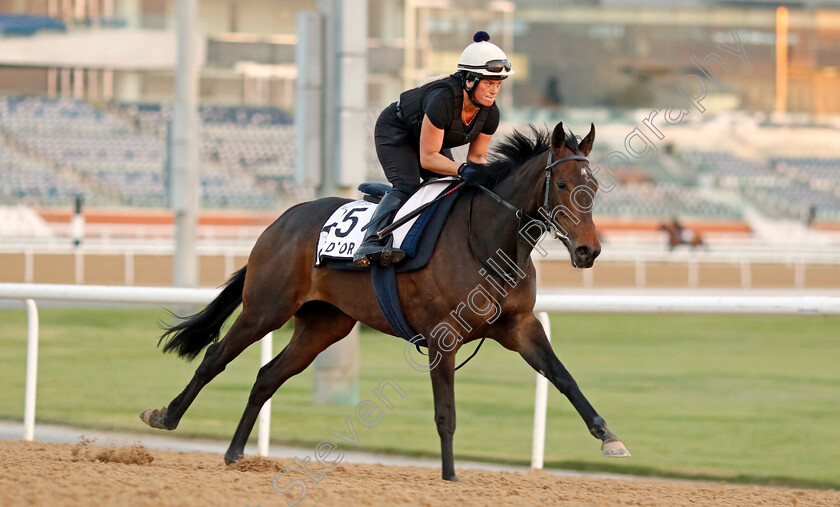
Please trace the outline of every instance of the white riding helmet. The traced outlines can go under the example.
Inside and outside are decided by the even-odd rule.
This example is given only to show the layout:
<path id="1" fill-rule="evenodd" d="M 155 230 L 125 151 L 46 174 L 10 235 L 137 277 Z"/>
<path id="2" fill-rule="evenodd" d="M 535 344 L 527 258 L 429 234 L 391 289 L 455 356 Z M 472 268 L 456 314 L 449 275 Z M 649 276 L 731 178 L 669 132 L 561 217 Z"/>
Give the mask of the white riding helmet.
<path id="1" fill-rule="evenodd" d="M 465 48 L 460 57 L 459 62 L 457 67 L 457 71 L 463 71 L 480 76 L 503 79 L 515 73 L 511 69 L 511 65 L 505 53 L 499 47 L 492 43 L 488 42 L 490 38 L 489 33 L 482 31 L 478 31 L 474 36 L 474 42 Z"/>

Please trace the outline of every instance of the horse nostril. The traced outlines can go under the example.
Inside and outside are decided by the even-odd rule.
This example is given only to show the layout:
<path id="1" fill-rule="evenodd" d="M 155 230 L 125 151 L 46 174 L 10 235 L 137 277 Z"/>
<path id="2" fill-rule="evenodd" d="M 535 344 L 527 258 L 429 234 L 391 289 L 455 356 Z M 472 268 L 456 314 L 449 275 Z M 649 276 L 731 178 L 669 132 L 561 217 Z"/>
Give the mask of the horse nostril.
<path id="1" fill-rule="evenodd" d="M 592 252 L 592 258 L 593 260 L 598 257 L 601 252 L 601 248 L 599 247 Z"/>
<path id="2" fill-rule="evenodd" d="M 575 253 L 578 258 L 582 260 L 588 260 L 591 254 L 591 251 L 589 247 L 585 246 L 580 246 L 575 249 Z"/>

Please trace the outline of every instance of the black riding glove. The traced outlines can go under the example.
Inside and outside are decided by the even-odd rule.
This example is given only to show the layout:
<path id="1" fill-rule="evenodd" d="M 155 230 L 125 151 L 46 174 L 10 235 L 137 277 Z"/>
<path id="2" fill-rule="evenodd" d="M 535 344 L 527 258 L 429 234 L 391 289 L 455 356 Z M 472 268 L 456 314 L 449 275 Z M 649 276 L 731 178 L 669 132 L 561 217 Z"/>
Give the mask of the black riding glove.
<path id="1" fill-rule="evenodd" d="M 459 168 L 457 172 L 458 175 L 467 185 L 472 186 L 486 185 L 488 182 L 488 175 L 484 165 L 470 162 L 468 163 L 464 162 Z"/>

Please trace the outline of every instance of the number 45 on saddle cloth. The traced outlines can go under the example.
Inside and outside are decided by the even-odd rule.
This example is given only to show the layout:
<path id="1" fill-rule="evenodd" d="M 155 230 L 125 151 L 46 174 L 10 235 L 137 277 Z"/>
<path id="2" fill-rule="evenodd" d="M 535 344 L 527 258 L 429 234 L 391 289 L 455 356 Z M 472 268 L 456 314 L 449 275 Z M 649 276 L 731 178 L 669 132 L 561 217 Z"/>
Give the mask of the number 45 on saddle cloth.
<path id="1" fill-rule="evenodd" d="M 325 223 L 321 230 L 316 252 L 315 267 L 325 266 L 335 269 L 367 271 L 370 267 L 360 268 L 353 266 L 352 259 L 355 249 L 362 243 L 365 233 L 362 229 L 370 220 L 377 205 L 362 199 L 341 205 Z M 395 266 L 396 272 L 404 272 L 419 269 L 425 266 L 430 258 L 447 216 L 456 199 L 454 195 L 442 199 L 393 232 L 393 246 L 406 252 L 406 260 Z M 452 178 L 433 179 L 422 186 L 398 211 L 394 219 L 397 220 L 455 186 L 459 180 Z"/>

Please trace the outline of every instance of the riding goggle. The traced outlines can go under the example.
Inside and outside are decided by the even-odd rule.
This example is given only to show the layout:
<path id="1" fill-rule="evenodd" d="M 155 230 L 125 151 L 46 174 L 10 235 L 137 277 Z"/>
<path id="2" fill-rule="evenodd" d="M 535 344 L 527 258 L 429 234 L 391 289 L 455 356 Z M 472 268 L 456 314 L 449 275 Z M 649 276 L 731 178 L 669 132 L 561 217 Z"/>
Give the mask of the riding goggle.
<path id="1" fill-rule="evenodd" d="M 509 72 L 511 69 L 511 65 L 509 59 L 502 59 L 498 60 L 491 60 L 487 62 L 483 65 L 478 66 L 461 64 L 461 66 L 466 68 L 473 69 L 485 69 L 490 72 L 495 73 L 502 72 L 502 70 Z"/>

